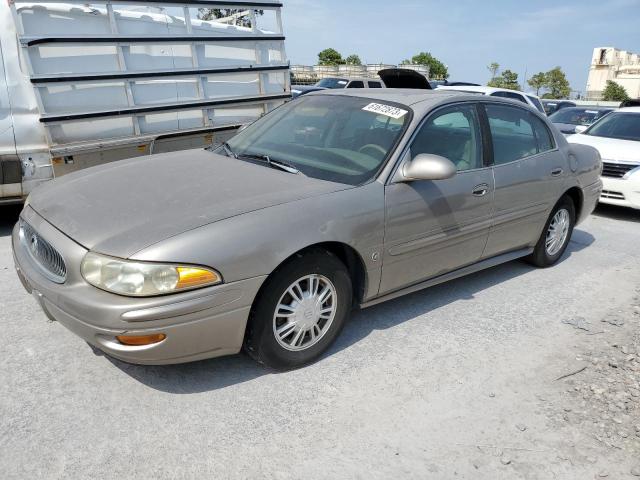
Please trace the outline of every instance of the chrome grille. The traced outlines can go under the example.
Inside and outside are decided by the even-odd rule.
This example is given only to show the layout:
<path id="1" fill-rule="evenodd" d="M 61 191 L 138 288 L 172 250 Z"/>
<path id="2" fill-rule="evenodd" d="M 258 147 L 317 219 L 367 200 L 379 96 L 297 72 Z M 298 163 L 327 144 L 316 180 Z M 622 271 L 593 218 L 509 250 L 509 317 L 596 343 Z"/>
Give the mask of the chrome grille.
<path id="1" fill-rule="evenodd" d="M 63 283 L 66 279 L 67 270 L 64 260 L 60 254 L 27 223 L 22 221 L 20 227 L 20 235 L 23 247 L 28 253 L 34 262 L 40 269 L 44 275 L 52 281 L 58 283 Z"/>
<path id="2" fill-rule="evenodd" d="M 622 178 L 625 174 L 634 169 L 638 167 L 638 165 L 631 164 L 617 163 L 603 161 L 603 167 L 602 176 L 609 177 L 618 178 Z"/>
<path id="3" fill-rule="evenodd" d="M 625 200 L 625 196 L 622 193 L 614 191 L 607 190 L 603 190 L 601 194 L 602 199 L 603 198 L 621 200 Z"/>

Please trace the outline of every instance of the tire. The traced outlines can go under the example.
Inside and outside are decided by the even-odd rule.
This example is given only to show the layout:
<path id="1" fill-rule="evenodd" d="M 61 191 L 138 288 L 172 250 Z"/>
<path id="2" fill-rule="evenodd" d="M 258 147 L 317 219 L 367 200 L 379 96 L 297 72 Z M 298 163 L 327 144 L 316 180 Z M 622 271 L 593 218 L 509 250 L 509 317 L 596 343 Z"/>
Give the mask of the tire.
<path id="1" fill-rule="evenodd" d="M 317 359 L 336 339 L 349 315 L 352 304 L 352 283 L 345 265 L 332 253 L 318 249 L 299 254 L 272 273 L 256 298 L 250 314 L 244 346 L 246 352 L 257 361 L 277 370 L 288 370 L 303 366 Z"/>
<path id="2" fill-rule="evenodd" d="M 574 203 L 572 199 L 565 195 L 558 202 L 552 211 L 546 223 L 539 239 L 532 254 L 527 259 L 528 262 L 540 268 L 547 268 L 557 263 L 564 253 L 570 241 L 574 229 L 576 216 Z M 555 226 L 554 231 L 559 232 L 555 237 L 555 244 L 551 231 L 553 223 Z"/>

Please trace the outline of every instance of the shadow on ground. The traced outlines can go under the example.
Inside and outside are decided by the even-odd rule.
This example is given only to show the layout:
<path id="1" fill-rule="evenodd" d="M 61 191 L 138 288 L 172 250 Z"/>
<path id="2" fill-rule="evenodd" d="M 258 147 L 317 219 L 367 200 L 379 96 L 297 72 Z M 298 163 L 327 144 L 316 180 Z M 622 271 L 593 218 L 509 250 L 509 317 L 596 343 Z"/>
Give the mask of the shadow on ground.
<path id="1" fill-rule="evenodd" d="M 18 220 L 20 212 L 22 209 L 22 205 L 7 205 L 3 206 L 0 206 L 0 237 L 5 236 L 9 236 L 15 224 Z"/>
<path id="2" fill-rule="evenodd" d="M 598 217 L 631 222 L 640 222 L 640 210 L 624 207 L 612 206 L 614 205 L 599 204 L 598 206 L 592 215 Z"/>
<path id="3" fill-rule="evenodd" d="M 328 357 L 359 342 L 374 331 L 392 328 L 416 317 L 436 310 L 455 301 L 473 299 L 477 293 L 510 280 L 531 271 L 534 267 L 522 261 L 514 261 L 437 286 L 418 292 L 354 313 L 336 342 L 322 358 Z M 127 374 L 151 388 L 174 394 L 188 394 L 214 390 L 252 380 L 264 375 L 279 374 L 257 364 L 244 354 L 180 365 L 158 366 L 140 366 L 127 364 L 107 357 L 117 367 Z M 595 239 L 587 232 L 577 229 L 574 233 L 573 239 L 563 257 L 563 262 L 573 254 L 591 245 Z"/>

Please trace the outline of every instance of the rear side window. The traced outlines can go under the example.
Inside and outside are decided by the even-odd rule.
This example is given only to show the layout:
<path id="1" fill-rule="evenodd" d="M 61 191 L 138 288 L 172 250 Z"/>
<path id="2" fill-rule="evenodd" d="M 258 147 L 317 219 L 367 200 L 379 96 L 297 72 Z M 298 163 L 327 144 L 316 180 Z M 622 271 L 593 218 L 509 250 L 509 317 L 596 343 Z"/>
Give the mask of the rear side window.
<path id="1" fill-rule="evenodd" d="M 364 82 L 362 81 L 351 81 L 347 87 L 348 88 L 364 88 Z"/>
<path id="2" fill-rule="evenodd" d="M 524 97 L 523 96 L 516 93 L 498 91 L 500 92 L 495 92 L 490 96 L 505 98 L 514 99 L 512 100 L 517 100 L 523 103 L 528 104 Z"/>
<path id="3" fill-rule="evenodd" d="M 485 106 L 489 122 L 493 145 L 495 165 L 506 164 L 538 153 L 538 144 L 532 123 L 534 117 L 528 112 L 522 109 L 505 105 L 494 105 L 490 104 Z"/>
<path id="4" fill-rule="evenodd" d="M 532 103 L 540 112 L 544 114 L 546 113 L 542 104 L 538 98 L 531 96 L 527 95 L 527 97 Z"/>
<path id="5" fill-rule="evenodd" d="M 369 88 L 382 88 L 381 83 L 379 82 L 375 82 L 369 81 L 368 84 Z"/>
<path id="6" fill-rule="evenodd" d="M 531 114 L 530 114 L 533 127 L 537 142 L 538 149 L 538 153 L 542 153 L 554 149 L 555 145 L 551 134 L 549 130 L 543 121 Z"/>

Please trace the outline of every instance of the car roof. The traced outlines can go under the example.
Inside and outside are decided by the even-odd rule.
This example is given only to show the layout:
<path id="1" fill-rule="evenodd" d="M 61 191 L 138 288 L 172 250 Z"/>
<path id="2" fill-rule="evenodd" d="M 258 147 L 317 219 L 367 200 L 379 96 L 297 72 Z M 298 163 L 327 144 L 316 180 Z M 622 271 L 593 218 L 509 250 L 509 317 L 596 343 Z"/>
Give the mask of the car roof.
<path id="1" fill-rule="evenodd" d="M 613 107 L 596 106 L 580 105 L 564 108 L 557 111 L 570 111 L 585 110 L 600 111 L 611 110 L 615 110 L 615 108 Z"/>
<path id="2" fill-rule="evenodd" d="M 621 108 L 617 110 L 618 112 L 629 113 L 640 113 L 640 106 L 635 106 L 637 107 L 627 107 Z"/>
<path id="3" fill-rule="evenodd" d="M 376 101 L 387 102 L 391 102 L 410 107 L 419 115 L 437 106 L 453 102 L 462 101 L 479 101 L 480 99 L 476 93 L 468 93 L 463 91 L 451 90 L 403 89 L 397 89 L 393 88 L 379 89 L 358 88 L 356 89 L 331 89 L 312 92 L 305 95 L 306 97 L 328 95 L 349 96 L 370 99 Z M 491 97 L 491 102 L 513 105 L 522 108 L 527 108 L 534 112 L 539 113 L 537 110 L 516 100 L 499 97 Z"/>
<path id="4" fill-rule="evenodd" d="M 437 90 L 453 90 L 469 92 L 474 92 L 486 94 L 490 94 L 496 92 L 509 92 L 521 94 L 529 96 L 535 98 L 540 98 L 535 95 L 527 93 L 520 91 L 501 88 L 490 87 L 486 86 L 450 86 L 442 85 L 437 87 Z"/>
<path id="5" fill-rule="evenodd" d="M 309 95 L 337 95 L 359 97 L 402 104 L 408 106 L 423 102 L 437 103 L 448 98 L 464 96 L 473 98 L 476 95 L 464 95 L 464 92 L 448 92 L 435 90 L 419 89 L 377 89 L 360 88 L 356 89 L 332 89 L 309 93 Z"/>

